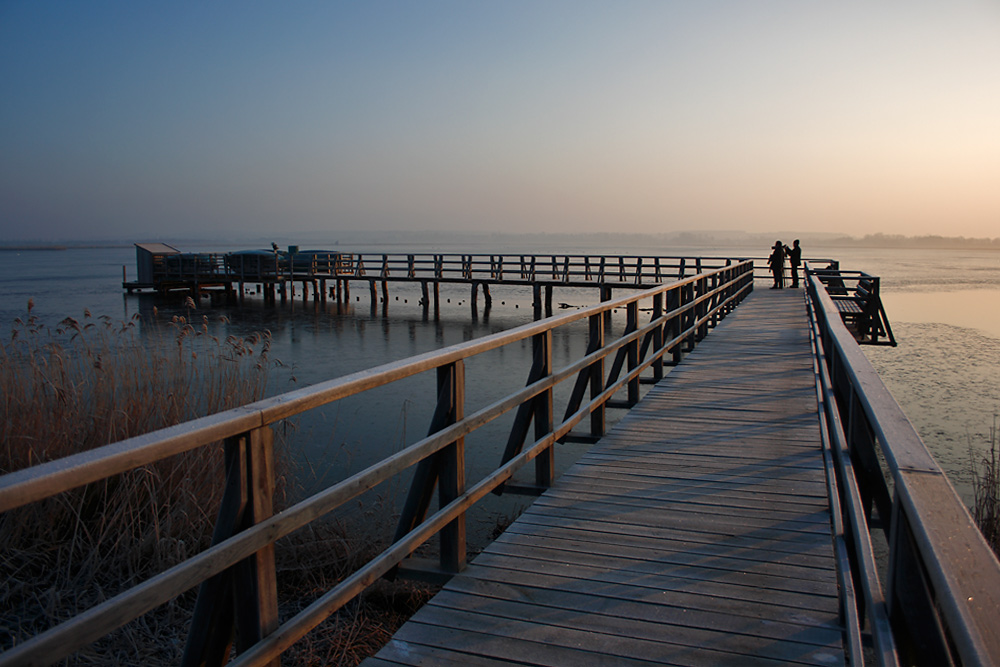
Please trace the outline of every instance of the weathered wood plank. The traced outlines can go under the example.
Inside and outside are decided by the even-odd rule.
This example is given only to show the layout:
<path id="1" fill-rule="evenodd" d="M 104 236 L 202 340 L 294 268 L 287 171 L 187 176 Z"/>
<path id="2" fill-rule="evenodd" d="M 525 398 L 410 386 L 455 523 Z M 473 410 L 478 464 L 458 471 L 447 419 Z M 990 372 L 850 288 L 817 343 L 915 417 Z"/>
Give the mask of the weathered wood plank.
<path id="1" fill-rule="evenodd" d="M 524 618 L 528 606 L 543 607 L 542 615 L 533 615 L 533 621 L 559 628 L 592 632 L 613 633 L 619 636 L 690 648 L 715 647 L 745 655 L 752 655 L 789 661 L 802 661 L 804 655 L 838 644 L 841 630 L 834 625 L 800 625 L 777 620 L 761 624 L 757 618 L 655 604 L 639 603 L 586 594 L 536 589 L 530 601 L 512 600 L 457 591 L 445 591 L 429 604 L 441 609 L 444 622 L 448 623 L 447 612 L 455 608 L 516 621 Z M 797 638 L 792 642 L 785 641 L 791 634 Z"/>
<path id="2" fill-rule="evenodd" d="M 524 536 L 547 540 L 560 540 L 567 544 L 581 544 L 587 549 L 611 548 L 620 549 L 634 548 L 649 549 L 655 552 L 674 551 L 695 555 L 738 555 L 749 560 L 795 564 L 810 567 L 828 567 L 831 556 L 822 540 L 798 541 L 784 548 L 761 542 L 756 536 L 739 539 L 723 540 L 724 536 L 702 533 L 682 533 L 678 531 L 671 531 L 662 539 L 628 526 L 623 531 L 613 524 L 607 524 L 607 530 L 602 530 L 603 526 L 555 525 L 527 520 L 510 527 L 498 541 Z"/>

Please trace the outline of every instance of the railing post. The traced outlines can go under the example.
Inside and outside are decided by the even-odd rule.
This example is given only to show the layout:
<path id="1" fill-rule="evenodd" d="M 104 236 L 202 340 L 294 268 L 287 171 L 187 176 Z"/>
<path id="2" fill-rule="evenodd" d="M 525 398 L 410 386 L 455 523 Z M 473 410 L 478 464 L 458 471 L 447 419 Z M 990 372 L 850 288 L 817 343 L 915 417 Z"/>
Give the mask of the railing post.
<path id="1" fill-rule="evenodd" d="M 716 308 L 720 302 L 720 297 L 718 289 L 719 285 L 719 273 L 712 274 L 710 289 L 713 296 L 710 300 L 710 308 L 713 312 L 710 325 L 713 328 L 718 325 L 719 317 L 719 313 Z"/>
<path id="2" fill-rule="evenodd" d="M 639 340 L 637 339 L 628 343 L 627 352 L 627 369 L 630 373 L 638 367 L 639 363 Z M 632 301 L 627 304 L 627 331 L 634 331 L 638 330 L 638 301 Z M 627 388 L 627 400 L 629 405 L 633 406 L 639 402 L 639 389 L 640 381 L 638 376 L 628 379 Z"/>
<path id="3" fill-rule="evenodd" d="M 440 465 L 439 502 L 442 507 L 456 499 L 465 492 L 465 448 L 464 437 L 460 437 L 440 451 Z M 465 373 L 464 362 L 460 360 L 438 369 L 438 384 L 439 396 L 447 397 L 448 409 L 447 425 L 453 424 L 464 418 Z M 440 562 L 442 569 L 448 572 L 459 572 L 464 568 L 466 561 L 466 532 L 465 513 L 463 512 L 443 528 L 440 535 Z"/>
<path id="4" fill-rule="evenodd" d="M 708 289 L 707 277 L 702 277 L 696 281 L 697 298 L 699 302 L 695 309 L 696 316 L 699 321 L 706 317 L 708 311 L 709 301 L 702 298 L 706 296 Z M 708 322 L 704 320 L 697 328 L 697 341 L 701 340 L 708 334 Z"/>
<path id="5" fill-rule="evenodd" d="M 394 541 L 400 540 L 424 520 L 431 502 L 435 486 L 438 486 L 439 502 L 442 507 L 465 492 L 464 437 L 460 437 L 434 454 L 420 461 L 415 468 L 410 489 L 401 512 L 395 535 Z M 460 360 L 437 368 L 437 379 L 438 400 L 428 432 L 430 436 L 464 417 L 464 403 L 465 381 L 464 362 Z M 446 572 L 458 572 L 463 568 L 466 560 L 466 539 L 465 514 L 461 513 L 440 532 L 440 566 Z"/>
<path id="6" fill-rule="evenodd" d="M 655 359 L 652 366 L 653 372 L 653 380 L 659 382 L 663 377 L 663 352 L 662 348 L 664 339 L 663 334 L 663 325 L 661 324 L 655 327 L 653 331 L 652 343 Z M 663 293 L 662 291 L 653 296 L 653 302 L 652 321 L 658 321 L 663 315 Z M 659 271 L 659 267 L 657 267 L 657 274 Z"/>
<path id="7" fill-rule="evenodd" d="M 534 398 L 534 431 L 536 440 L 540 439 L 551 433 L 553 424 L 553 391 L 551 387 Z M 547 330 L 533 336 L 533 345 L 535 352 L 535 358 L 541 360 L 541 377 L 552 375 L 552 330 Z M 550 487 L 554 477 L 554 444 L 550 444 L 538 456 L 535 460 L 535 471 L 536 485 L 540 487 Z"/>
<path id="8" fill-rule="evenodd" d="M 604 386 L 605 358 L 601 357 L 590 366 L 590 397 L 592 401 L 602 393 Z M 603 349 L 605 344 L 604 317 L 600 313 L 589 317 L 590 348 L 595 350 Z M 591 424 L 591 436 L 603 436 L 606 431 L 606 405 L 602 403 L 591 412 L 590 420 Z"/>
<path id="9" fill-rule="evenodd" d="M 183 665 L 221 665 L 228 661 L 234 635 L 237 641 L 237 651 L 242 652 L 278 628 L 278 613 L 274 545 L 270 544 L 254 554 L 201 584 L 182 661 Z M 268 426 L 225 440 L 224 451 L 226 474 L 226 485 L 212 539 L 213 546 L 273 515 L 274 468 L 273 451 L 273 432 Z"/>
<path id="10" fill-rule="evenodd" d="M 688 332 L 686 339 L 687 351 L 690 352 L 695 348 L 697 340 L 697 332 L 694 324 L 697 318 L 697 310 L 696 306 L 692 306 L 686 310 L 682 316 L 683 326 L 683 330 Z M 694 301 L 695 291 L 694 283 L 688 283 L 682 288 L 681 297 L 681 307 L 686 306 L 690 304 Z"/>
<path id="11" fill-rule="evenodd" d="M 890 621 L 903 664 L 946 665 L 953 664 L 946 640 L 947 635 L 936 612 L 937 607 L 922 563 L 897 492 L 893 500 L 892 523 L 890 534 L 888 572 L 885 597 Z"/>
<path id="12" fill-rule="evenodd" d="M 677 313 L 682 301 L 682 294 L 680 288 L 670 288 L 666 294 L 666 311 L 670 316 L 667 323 L 667 339 L 672 341 L 679 336 L 682 326 L 682 316 Z M 672 363 L 675 365 L 681 362 L 681 347 L 679 341 L 672 346 Z"/>

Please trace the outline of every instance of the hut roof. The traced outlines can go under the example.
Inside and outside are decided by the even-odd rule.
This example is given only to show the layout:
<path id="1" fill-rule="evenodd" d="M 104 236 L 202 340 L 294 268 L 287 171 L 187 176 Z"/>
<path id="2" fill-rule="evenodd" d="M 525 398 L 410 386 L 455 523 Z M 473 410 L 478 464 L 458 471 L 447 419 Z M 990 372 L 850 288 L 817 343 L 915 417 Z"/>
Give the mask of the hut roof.
<path id="1" fill-rule="evenodd" d="M 136 247 L 156 255 L 163 255 L 178 254 L 181 252 L 173 247 L 163 243 L 135 243 Z"/>

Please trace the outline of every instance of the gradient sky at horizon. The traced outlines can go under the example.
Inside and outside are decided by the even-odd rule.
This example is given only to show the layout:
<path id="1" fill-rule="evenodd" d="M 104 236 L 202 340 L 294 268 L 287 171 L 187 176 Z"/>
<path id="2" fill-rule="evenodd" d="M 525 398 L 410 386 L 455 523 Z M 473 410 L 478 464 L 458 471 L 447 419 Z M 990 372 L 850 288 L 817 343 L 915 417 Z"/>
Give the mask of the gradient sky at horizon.
<path id="1" fill-rule="evenodd" d="M 803 3 L 789 0 L 680 2 L 518 1 L 149 3 L 123 2 L 0 2 L 0 241 L 154 237 L 159 234 L 210 236 L 372 229 L 581 232 L 739 229 L 751 232 L 787 230 L 1000 237 L 1000 4 L 984 1 Z"/>

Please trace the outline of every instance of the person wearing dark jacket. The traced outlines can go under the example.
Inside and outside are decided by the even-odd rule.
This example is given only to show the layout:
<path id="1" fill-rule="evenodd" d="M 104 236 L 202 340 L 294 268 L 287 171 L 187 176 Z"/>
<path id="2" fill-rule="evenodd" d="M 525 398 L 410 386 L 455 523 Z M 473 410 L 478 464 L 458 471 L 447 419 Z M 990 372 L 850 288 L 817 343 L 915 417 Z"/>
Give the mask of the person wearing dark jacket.
<path id="1" fill-rule="evenodd" d="M 791 288 L 797 288 L 799 283 L 798 270 L 801 263 L 801 254 L 800 241 L 796 239 L 791 248 L 785 246 L 784 251 L 788 258 L 791 269 Z"/>
<path id="2" fill-rule="evenodd" d="M 772 273 L 774 283 L 771 289 L 781 289 L 784 285 L 784 267 L 785 247 L 779 239 L 774 245 L 772 252 L 768 259 L 768 264 Z"/>

